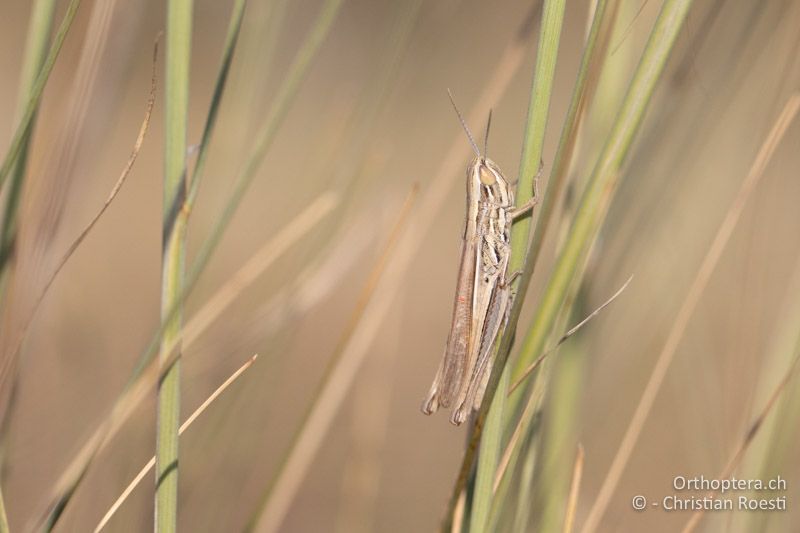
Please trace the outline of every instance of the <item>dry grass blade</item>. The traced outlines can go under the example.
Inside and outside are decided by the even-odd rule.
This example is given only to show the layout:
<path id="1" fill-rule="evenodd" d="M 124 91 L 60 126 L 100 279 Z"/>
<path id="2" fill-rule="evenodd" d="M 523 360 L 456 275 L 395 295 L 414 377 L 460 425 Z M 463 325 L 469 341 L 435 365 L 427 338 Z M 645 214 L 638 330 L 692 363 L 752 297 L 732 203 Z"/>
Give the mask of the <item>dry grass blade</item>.
<path id="1" fill-rule="evenodd" d="M 131 153 L 120 175 L 103 205 L 68 248 L 43 286 L 40 293 L 31 309 L 30 315 L 19 332 L 11 352 L 15 358 L 20 349 L 37 310 L 60 272 L 80 245 L 85 239 L 117 196 L 130 173 L 144 141 L 150 122 L 155 101 L 155 96 L 157 81 L 156 72 L 159 35 L 156 39 L 153 52 L 153 62 L 150 89 L 145 109 L 145 114 Z M 53 512 L 43 523 L 50 525 L 54 524 L 72 492 L 75 486 L 66 489 L 66 485 L 62 495 L 67 499 L 54 498 L 53 502 L 62 502 L 48 508 Z M 80 481 L 79 476 L 74 483 Z"/>
<path id="2" fill-rule="evenodd" d="M 497 494 L 500 485 L 507 471 L 516 450 L 522 438 L 525 427 L 524 423 L 517 423 L 510 437 L 497 466 L 493 486 L 493 493 Z M 530 418 L 532 415 L 541 398 L 541 394 L 530 394 L 527 402 L 521 416 L 520 421 Z"/>
<path id="3" fill-rule="evenodd" d="M 61 506 L 65 505 L 85 473 L 92 459 L 114 435 L 135 409 L 148 395 L 151 388 L 157 381 L 163 369 L 173 362 L 177 353 L 173 346 L 168 357 L 162 365 L 155 359 L 151 361 L 118 399 L 110 412 L 92 434 L 64 471 L 51 495 L 48 506 L 41 514 L 48 515 L 39 522 L 44 524 L 57 518 Z M 315 202 L 287 224 L 286 228 L 278 233 L 262 251 L 267 250 L 271 247 L 280 247 L 282 242 L 287 239 L 293 242 L 299 241 L 313 226 L 299 223 L 304 219 L 308 219 L 311 209 L 319 206 Z M 217 305 L 215 312 L 208 311 L 204 320 L 206 327 L 222 309 Z M 199 323 L 193 326 L 193 340 L 203 331 Z M 220 290 L 227 293 L 227 285 Z M 268 266 L 262 263 L 262 268 Z M 217 300 L 215 295 L 211 300 Z M 181 336 L 176 341 L 180 343 Z M 272 255 L 265 252 L 265 256 Z"/>
<path id="4" fill-rule="evenodd" d="M 507 472 L 526 426 L 524 421 L 530 419 L 541 398 L 541 394 L 530 394 L 521 417 L 515 427 L 497 466 L 493 487 L 493 493 L 497 492 L 502 481 Z M 539 366 L 547 357 L 557 350 L 560 345 L 620 296 L 633 279 L 632 275 L 609 299 L 564 334 L 553 347 L 543 353 L 522 375 L 509 389 L 508 394 L 513 393 Z"/>
<path id="5" fill-rule="evenodd" d="M 794 375 L 800 365 L 800 343 L 796 350 L 796 355 L 783 377 L 770 396 L 763 409 L 751 424 L 733 455 L 726 466 L 715 479 L 725 479 L 730 477 L 734 471 L 740 464 L 743 457 L 767 417 L 771 412 Z M 704 515 L 704 510 L 697 510 L 690 519 L 682 530 L 682 533 L 692 533 Z M 708 498 L 712 496 L 714 492 L 707 493 Z"/>
<path id="6" fill-rule="evenodd" d="M 541 363 L 570 337 L 578 331 L 607 307 L 625 290 L 633 279 L 631 275 L 622 286 L 608 299 L 591 313 L 574 326 L 564 333 L 554 346 L 541 355 L 537 360 L 524 370 L 518 380 L 512 384 L 508 391 L 509 395 L 513 393 L 536 369 Z"/>
<path id="7" fill-rule="evenodd" d="M 201 139 L 197 152 L 197 160 L 188 185 L 189 188 L 185 202 L 185 209 L 191 211 L 195 202 L 207 156 L 211 138 L 215 128 L 219 110 L 227 84 L 228 77 L 233 60 L 234 54 L 236 50 L 247 0 L 237 0 L 233 6 L 228 31 L 223 49 L 223 54 Z"/>
<path id="8" fill-rule="evenodd" d="M 140 151 L 148 130 L 155 101 L 157 78 L 156 74 L 158 47 L 158 37 L 153 52 L 153 59 L 150 89 L 145 108 L 145 114 L 138 135 L 128 159 L 116 182 L 112 188 L 103 205 L 83 229 L 61 257 L 45 282 L 31 309 L 30 314 L 17 335 L 17 339 L 12 346 L 11 354 L 14 358 L 20 349 L 29 328 L 37 311 L 52 285 L 63 268 L 97 223 L 112 203 L 121 189 L 131 171 Z"/>
<path id="9" fill-rule="evenodd" d="M 43 254 L 55 235 L 64 211 L 68 194 L 74 178 L 74 170 L 87 122 L 91 120 L 92 107 L 99 88 L 97 80 L 103 64 L 101 60 L 108 47 L 109 37 L 112 33 L 112 20 L 119 0 L 110 0 L 92 5 L 79 62 L 73 76 L 68 100 L 62 104 L 68 115 L 58 128 L 52 150 L 48 151 L 42 164 L 43 168 L 32 189 L 31 196 L 35 198 L 35 208 L 45 212 L 34 219 L 31 238 L 35 253 Z M 28 276 L 37 274 L 25 272 Z"/>
<path id="10" fill-rule="evenodd" d="M 234 382 L 248 369 L 252 366 L 259 355 L 255 354 L 243 365 L 224 381 L 187 419 L 179 428 L 179 435 L 182 435 L 195 420 Z M 151 471 L 155 464 L 155 456 L 153 456 L 145 465 L 115 501 L 94 529 L 95 533 L 101 531 L 107 524 L 122 504 L 146 475 Z"/>
<path id="11" fill-rule="evenodd" d="M 449 533 L 461 533 L 464 528 L 464 519 L 466 503 L 466 493 L 462 491 L 454 509 L 452 526 Z"/>
<path id="12" fill-rule="evenodd" d="M 760 180 L 773 154 L 800 107 L 800 93 L 794 93 L 788 100 L 760 149 L 750 169 L 719 228 L 709 249 L 701 264 L 672 326 L 642 395 L 591 510 L 581 531 L 587 533 L 595 531 L 608 505 L 645 423 L 684 332 L 706 286 L 740 217 L 746 202 Z"/>
<path id="13" fill-rule="evenodd" d="M 571 533 L 573 529 L 575 521 L 575 517 L 577 509 L 577 503 L 580 491 L 585 455 L 583 446 L 579 444 L 576 456 L 567 504 L 565 512 L 565 517 L 563 529 L 563 533 Z"/>
<path id="14" fill-rule="evenodd" d="M 293 438 L 287 455 L 273 481 L 266 489 L 260 500 L 257 508 L 247 527 L 247 531 L 277 531 L 306 472 L 333 420 L 333 416 L 340 406 L 365 355 L 368 346 L 384 313 L 366 313 L 376 299 L 377 288 L 406 224 L 419 188 L 415 185 L 407 197 L 389 236 L 388 240 L 360 293 L 359 297 L 326 369 L 319 389 L 307 411 L 301 420 L 300 425 Z M 372 321 L 372 328 L 358 328 L 366 321 Z M 378 302 L 384 306 L 390 300 L 383 298 Z"/>
<path id="15" fill-rule="evenodd" d="M 161 374 L 162 367 L 157 364 L 151 364 L 142 374 L 142 378 L 131 387 L 127 391 L 115 405 L 110 415 L 106 417 L 75 456 L 54 485 L 50 495 L 45 509 L 33 516 L 38 517 L 35 527 L 28 528 L 39 531 L 50 531 L 60 517 L 82 479 L 85 475 L 92 460 L 104 447 L 133 412 L 136 406 L 151 394 L 152 389 Z M 167 364 L 172 363 L 168 359 Z"/>
<path id="16" fill-rule="evenodd" d="M 19 156 L 30 129 L 47 81 L 80 5 L 80 0 L 71 0 L 66 10 L 47 56 L 30 91 L 30 96 L 21 119 L 16 128 L 9 148 L 0 167 L 0 190 L 4 187 L 9 173 Z M 0 264 L 0 269 L 4 268 L 4 264 Z"/>
<path id="17" fill-rule="evenodd" d="M 202 332 L 250 285 L 272 264 L 295 243 L 299 242 L 302 236 L 315 226 L 338 205 L 339 199 L 337 193 L 325 192 L 311 203 L 288 224 L 263 246 L 221 287 L 205 303 L 187 322 L 179 340 L 185 348 L 195 342 Z"/>

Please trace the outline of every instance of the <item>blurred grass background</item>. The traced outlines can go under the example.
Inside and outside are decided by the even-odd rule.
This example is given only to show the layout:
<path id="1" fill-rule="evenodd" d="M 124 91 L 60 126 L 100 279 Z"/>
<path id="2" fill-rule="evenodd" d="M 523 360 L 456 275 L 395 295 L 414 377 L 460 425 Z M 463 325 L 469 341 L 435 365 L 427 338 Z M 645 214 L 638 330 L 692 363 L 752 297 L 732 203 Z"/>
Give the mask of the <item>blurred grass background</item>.
<path id="1" fill-rule="evenodd" d="M 330 189 L 342 195 L 340 207 L 286 253 L 183 355 L 182 408 L 186 415 L 254 352 L 260 359 L 182 438 L 178 528 L 187 531 L 236 531 L 244 527 L 276 469 L 408 192 L 417 181 L 422 194 L 460 128 L 445 97 L 449 86 L 463 108 L 471 107 L 532 3 L 465 1 L 423 2 L 417 14 L 399 3 L 347 0 L 219 249 L 186 304 L 188 317 L 260 247 L 319 194 Z M 587 453 L 577 515 L 578 528 L 591 507 L 688 286 L 761 143 L 800 77 L 797 32 L 800 2 L 697 1 L 693 6 L 644 122 L 593 257 L 581 304 L 590 311 L 634 274 L 628 290 L 562 350 L 553 368 L 554 383 L 579 383 L 575 403 L 547 408 L 550 424 L 567 419 L 575 429 L 558 448 L 570 466 L 579 440 Z M 687 519 L 687 513 L 632 512 L 629 501 L 635 493 L 658 498 L 670 492 L 673 476 L 715 475 L 721 471 L 793 355 L 779 341 L 799 328 L 793 304 L 800 296 L 798 181 L 798 125 L 792 124 L 748 204 L 687 330 L 642 435 L 601 524 L 599 531 L 677 531 Z M 23 349 L 16 401 L 8 423 L 2 484 L 12 531 L 27 524 L 65 466 L 116 398 L 159 321 L 161 237 L 163 82 L 160 78 L 153 123 L 138 160 L 121 194 L 58 278 L 36 318 Z M 427 418 L 417 410 L 438 364 L 449 324 L 463 216 L 463 183 L 460 169 L 447 201 L 430 227 L 416 228 L 423 240 L 346 399 L 283 522 L 282 531 L 429 531 L 437 526 L 459 465 L 466 430 L 453 428 L 443 415 Z M 83 2 L 46 89 L 29 158 L 20 231 L 55 219 L 42 262 L 56 259 L 101 205 L 132 148 L 149 85 L 152 41 L 165 24 L 160 2 Z M 250 2 L 188 236 L 190 258 L 212 228 L 275 92 L 322 3 Z M 590 106 L 569 180 L 579 183 L 591 170 L 661 3 L 622 1 L 595 105 Z M 65 532 L 90 530 L 153 451 L 155 399 L 143 405 L 92 466 L 57 528 Z M 199 142 L 225 36 L 231 2 L 198 1 L 195 5 L 189 116 L 189 145 Z M 536 34 L 529 38 L 524 63 L 494 107 L 490 157 L 512 175 L 519 159 Z M 0 147 L 12 137 L 29 2 L 6 1 L 0 19 Z M 544 154 L 549 170 L 587 30 L 588 2 L 567 2 Z M 109 29 L 90 62 L 97 67 L 79 127 L 69 120 L 84 42 L 96 32 L 104 8 Z M 774 470 L 788 480 L 789 512 L 769 514 L 758 526 L 769 532 L 799 529 L 800 458 L 788 452 Z M 148 476 L 108 526 L 110 531 L 147 531 L 152 523 L 152 479 Z M 557 243 L 549 237 L 520 324 L 527 324 Z M 702 522 L 707 531 L 726 531 L 750 517 L 715 513 Z M 776 432 L 790 445 L 798 438 L 797 409 L 788 409 Z M 52 164 L 68 138 L 75 155 L 66 163 Z M 323 269 L 314 286 L 300 273 L 317 264 Z M 532 502 L 534 522 L 544 498 Z M 41 201 L 56 190 L 56 205 Z"/>

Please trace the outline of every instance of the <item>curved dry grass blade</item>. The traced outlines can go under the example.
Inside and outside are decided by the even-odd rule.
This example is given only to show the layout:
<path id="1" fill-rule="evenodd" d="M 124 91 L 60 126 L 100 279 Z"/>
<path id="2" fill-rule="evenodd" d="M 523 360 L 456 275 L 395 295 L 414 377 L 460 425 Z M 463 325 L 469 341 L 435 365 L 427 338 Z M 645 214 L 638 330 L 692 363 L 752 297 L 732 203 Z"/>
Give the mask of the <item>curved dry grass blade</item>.
<path id="1" fill-rule="evenodd" d="M 224 381 L 186 420 L 179 428 L 179 435 L 182 435 L 188 428 L 214 401 L 254 363 L 259 354 L 254 354 L 249 360 Z M 94 529 L 94 533 L 101 531 L 136 487 L 155 465 L 155 456 L 153 456 L 145 465 L 124 490 L 111 506 Z"/>
<path id="2" fill-rule="evenodd" d="M 74 170 L 78 152 L 91 112 L 98 113 L 92 106 L 97 102 L 92 90 L 97 88 L 98 75 L 102 70 L 102 58 L 111 34 L 113 17 L 119 0 L 109 0 L 92 4 L 77 66 L 72 74 L 68 94 L 62 105 L 67 114 L 57 127 L 51 149 L 47 151 L 40 163 L 39 176 L 30 184 L 28 214 L 37 213 L 37 217 L 31 219 L 25 232 L 32 248 L 33 272 L 25 272 L 26 277 L 34 278 L 31 283 L 40 284 L 42 275 L 46 275 L 47 270 L 37 265 L 50 266 L 47 253 L 57 231 L 67 202 L 67 198 L 74 179 Z"/>
<path id="3" fill-rule="evenodd" d="M 339 408 L 366 353 L 368 345 L 384 313 L 365 313 L 376 300 L 376 290 L 397 245 L 417 195 L 418 188 L 416 184 L 407 197 L 392 228 L 388 239 L 362 289 L 340 339 L 328 364 L 319 387 L 293 436 L 287 455 L 280 465 L 277 473 L 260 498 L 259 503 L 247 526 L 246 531 L 270 532 L 277 531 L 296 492 L 333 419 L 333 415 Z M 373 324 L 372 331 L 365 334 L 358 327 L 367 320 Z M 377 299 L 378 305 L 386 305 L 389 299 Z"/>
<path id="4" fill-rule="evenodd" d="M 571 533 L 573 529 L 575 521 L 575 517 L 577 509 L 577 503 L 579 495 L 585 456 L 583 446 L 579 444 L 576 456 L 567 504 L 565 512 L 565 517 L 563 529 L 563 533 Z"/>
<path id="5" fill-rule="evenodd" d="M 681 306 L 643 392 L 591 510 L 582 529 L 582 533 L 592 533 L 597 527 L 608 505 L 645 423 L 684 332 L 705 288 L 740 217 L 746 202 L 760 180 L 773 154 L 800 108 L 800 93 L 794 93 L 788 100 L 762 145 L 751 167 L 718 230 L 707 253 L 704 258 Z"/>
<path id="6" fill-rule="evenodd" d="M 64 120 L 57 128 L 53 147 L 37 160 L 39 171 L 37 176 L 26 176 L 27 150 L 33 136 L 33 124 L 29 127 L 19 156 L 13 166 L 6 193 L 0 242 L 0 297 L 6 304 L 5 334 L 0 336 L 2 359 L 0 371 L 0 419 L 5 426 L 15 398 L 16 378 L 22 333 L 29 325 L 46 290 L 42 288 L 54 268 L 55 255 L 51 254 L 54 235 L 57 231 L 72 180 L 72 171 L 91 96 L 91 92 L 99 67 L 99 56 L 105 46 L 116 0 L 92 5 L 78 64 L 74 72 L 68 97 L 61 107 L 67 110 Z M 35 10 L 40 11 L 40 4 L 55 3 L 41 0 L 35 3 Z M 44 9 L 52 10 L 52 4 Z"/>
<path id="7" fill-rule="evenodd" d="M 158 37 L 154 46 L 151 81 L 150 88 L 145 108 L 145 113 L 134 145 L 127 161 L 117 180 L 111 190 L 103 205 L 73 241 L 59 260 L 44 284 L 31 309 L 30 314 L 17 335 L 17 339 L 12 346 L 11 354 L 14 358 L 20 349 L 29 328 L 38 309 L 58 275 L 77 249 L 82 243 L 115 199 L 130 173 L 141 148 L 148 130 L 155 101 L 157 82 L 156 70 L 157 66 Z"/>

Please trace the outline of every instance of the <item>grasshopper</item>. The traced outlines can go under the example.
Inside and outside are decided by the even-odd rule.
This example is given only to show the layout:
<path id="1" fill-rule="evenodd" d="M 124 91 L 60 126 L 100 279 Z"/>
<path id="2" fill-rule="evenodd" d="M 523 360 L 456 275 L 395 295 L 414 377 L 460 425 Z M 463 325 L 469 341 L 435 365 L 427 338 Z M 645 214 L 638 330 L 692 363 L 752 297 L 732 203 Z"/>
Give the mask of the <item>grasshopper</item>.
<path id="1" fill-rule="evenodd" d="M 538 200 L 537 184 L 541 168 L 534 180 L 534 196 L 518 209 L 514 204 L 514 191 L 496 163 L 486 157 L 491 111 L 487 123 L 483 155 L 479 150 L 467 125 L 448 90 L 453 106 L 476 156 L 467 168 L 467 209 L 460 264 L 451 327 L 444 354 L 432 386 L 422 406 L 423 413 L 430 415 L 440 407 L 454 407 L 450 421 L 457 426 L 463 423 L 472 411 L 480 407 L 491 370 L 491 362 L 496 338 L 505 328 L 513 299 L 511 283 L 521 272 L 506 273 L 511 252 L 510 233 L 512 223 L 516 218 L 531 212 Z"/>

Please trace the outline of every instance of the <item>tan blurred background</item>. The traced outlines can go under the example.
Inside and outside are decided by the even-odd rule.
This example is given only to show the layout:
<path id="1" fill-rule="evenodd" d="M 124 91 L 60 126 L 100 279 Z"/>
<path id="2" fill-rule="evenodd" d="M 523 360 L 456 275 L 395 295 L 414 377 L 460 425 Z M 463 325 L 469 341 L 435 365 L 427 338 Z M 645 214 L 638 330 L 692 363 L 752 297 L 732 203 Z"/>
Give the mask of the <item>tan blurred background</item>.
<path id="1" fill-rule="evenodd" d="M 261 357 L 181 439 L 179 527 L 183 531 L 239 531 L 249 518 L 309 404 L 412 183 L 420 183 L 420 205 L 451 143 L 463 142 L 463 166 L 469 149 L 446 97 L 446 87 L 469 112 L 533 2 L 424 1 L 405 44 L 393 50 L 391 36 L 409 9 L 400 2 L 347 0 L 224 240 L 186 306 L 189 316 L 291 218 L 326 190 L 343 197 L 338 209 L 296 243 L 186 351 L 183 368 L 183 411 L 186 415 L 254 352 Z M 697 0 L 685 25 L 634 148 L 592 260 L 584 307 L 595 308 L 633 274 L 627 291 L 563 349 L 555 372 L 577 372 L 581 390 L 567 412 L 587 453 L 577 524 L 590 508 L 699 263 L 775 118 L 800 79 L 797 51 L 800 3 Z M 630 510 L 631 496 L 660 497 L 669 492 L 673 476 L 718 475 L 790 359 L 781 338 L 800 295 L 799 125 L 793 123 L 751 198 L 692 319 L 601 526 L 600 531 L 676 531 L 689 514 Z M 452 427 L 444 414 L 426 418 L 418 410 L 439 362 L 450 318 L 464 205 L 461 169 L 449 175 L 448 197 L 427 227 L 405 224 L 419 245 L 349 391 L 284 520 L 281 531 L 430 531 L 437 526 L 461 459 L 466 429 Z M 160 85 L 152 126 L 129 180 L 115 202 L 61 274 L 41 308 L 24 345 L 18 396 L 9 425 L 3 485 L 13 531 L 25 527 L 72 456 L 107 412 L 159 323 L 163 90 Z M 47 86 L 31 156 L 28 198 L 59 183 L 64 186 L 63 211 L 47 248 L 48 257 L 58 258 L 102 204 L 129 154 L 145 109 L 153 38 L 165 26 L 162 2 L 85 2 Z M 242 35 L 190 232 L 189 261 L 212 227 L 282 78 L 321 2 L 289 3 L 269 60 L 268 6 L 255 0 L 247 8 Z M 93 465 L 56 530 L 89 531 L 153 451 L 155 407 L 152 400 L 144 404 Z M 571 178 L 577 182 L 589 172 L 661 2 L 622 1 L 608 68 L 589 113 Z M 227 25 L 230 3 L 199 0 L 195 9 L 189 144 L 199 141 Z M 528 38 L 521 66 L 494 105 L 489 154 L 509 175 L 516 176 L 537 34 Z M 0 8 L 0 146 L 8 147 L 13 131 L 20 66 L 30 8 L 27 1 L 6 0 Z M 586 28 L 588 1 L 568 2 L 544 155 L 548 172 L 572 88 Z M 63 140 L 85 40 L 109 5 L 108 34 L 96 51 L 96 68 L 81 128 L 68 134 L 77 147 L 72 165 L 47 165 Z M 109 531 L 145 531 L 151 527 L 153 482 L 149 475 L 110 523 Z M 794 455 L 778 471 L 788 481 L 789 511 L 770 514 L 767 531 L 800 531 L 800 456 Z M 524 330 L 553 260 L 557 238 L 548 240 L 520 326 Z M 715 514 L 704 522 L 707 532 L 736 530 L 729 514 Z M 792 443 L 798 436 L 796 420 L 779 431 Z M 33 199 L 22 225 L 43 214 Z M 399 54 L 398 68 L 385 78 L 391 54 Z M 562 452 L 570 461 L 576 450 L 572 441 Z M 318 285 L 304 282 L 308 267 Z"/>

